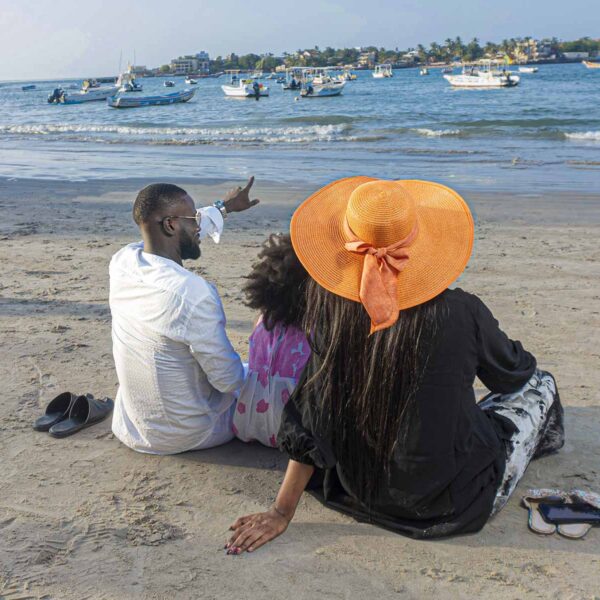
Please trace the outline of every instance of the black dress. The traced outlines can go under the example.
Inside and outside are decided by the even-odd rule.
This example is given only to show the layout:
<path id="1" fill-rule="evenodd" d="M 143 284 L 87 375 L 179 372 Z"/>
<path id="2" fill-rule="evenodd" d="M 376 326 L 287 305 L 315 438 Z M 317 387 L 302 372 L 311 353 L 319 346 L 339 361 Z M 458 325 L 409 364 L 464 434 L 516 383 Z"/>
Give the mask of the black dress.
<path id="1" fill-rule="evenodd" d="M 387 484 L 381 488 L 369 509 L 342 456 L 336 457 L 332 449 L 331 432 L 322 429 L 318 405 L 302 383 L 319 368 L 319 357 L 313 354 L 296 389 L 285 407 L 278 436 L 279 447 L 293 460 L 315 466 L 323 475 L 320 495 L 327 505 L 351 514 L 358 519 L 378 524 L 416 538 L 429 538 L 479 531 L 488 519 L 505 467 L 504 440 L 509 439 L 515 428 L 512 422 L 494 413 L 485 412 L 477 406 L 473 386 L 476 375 L 494 393 L 512 393 L 522 387 L 534 373 L 537 360 L 516 341 L 512 341 L 499 329 L 498 322 L 480 299 L 459 289 L 443 291 L 447 314 L 416 396 L 417 414 L 416 428 L 408 441 L 397 444 L 390 466 Z"/>

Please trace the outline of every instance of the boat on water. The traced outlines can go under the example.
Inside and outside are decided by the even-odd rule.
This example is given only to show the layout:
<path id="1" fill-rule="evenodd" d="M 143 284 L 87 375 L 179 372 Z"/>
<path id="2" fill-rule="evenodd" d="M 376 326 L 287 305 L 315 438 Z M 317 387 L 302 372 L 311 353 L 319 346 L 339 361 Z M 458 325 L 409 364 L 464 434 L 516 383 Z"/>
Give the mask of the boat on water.
<path id="1" fill-rule="evenodd" d="M 585 61 L 584 59 L 583 64 L 589 69 L 600 69 L 600 62 L 589 61 Z"/>
<path id="2" fill-rule="evenodd" d="M 230 70 L 225 72 L 230 76 L 230 83 L 227 85 L 222 85 L 221 87 L 226 96 L 233 97 L 250 98 L 269 97 L 269 87 L 264 85 L 256 80 L 244 78 L 240 78 L 240 70 Z"/>
<path id="3" fill-rule="evenodd" d="M 115 86 L 106 87 L 88 88 L 71 93 L 60 87 L 55 89 L 48 97 L 47 101 L 51 104 L 79 104 L 94 101 L 103 101 L 117 93 L 119 88 Z"/>
<path id="4" fill-rule="evenodd" d="M 97 88 L 101 87 L 101 85 L 96 79 L 92 78 L 83 81 L 82 88 L 83 89 L 85 90 L 90 89 Z"/>
<path id="5" fill-rule="evenodd" d="M 538 67 L 520 66 L 517 70 L 521 73 L 530 73 L 528 74 L 537 73 L 538 71 Z"/>
<path id="6" fill-rule="evenodd" d="M 321 68 L 306 68 L 302 70 L 300 98 L 313 98 L 337 96 L 341 94 L 346 84 L 345 80 L 332 76 L 332 72 L 338 69 L 325 67 Z"/>
<path id="7" fill-rule="evenodd" d="M 186 84 L 191 85 L 197 85 L 198 81 L 192 78 L 188 77 L 186 77 L 185 82 Z"/>
<path id="8" fill-rule="evenodd" d="M 305 69 L 304 67 L 291 67 L 286 69 L 285 76 L 282 81 L 277 80 L 282 86 L 283 91 L 294 91 L 302 89 L 302 83 L 303 73 Z"/>
<path id="9" fill-rule="evenodd" d="M 36 85 L 34 84 L 27 84 L 29 85 L 24 85 L 21 87 L 22 91 L 31 91 L 36 89 Z"/>
<path id="10" fill-rule="evenodd" d="M 143 91 L 143 85 L 137 82 L 134 74 L 129 69 L 128 71 L 120 74 L 117 80 L 116 84 L 119 93 L 124 93 L 139 92 Z"/>
<path id="11" fill-rule="evenodd" d="M 464 65 L 461 75 L 444 75 L 443 77 L 454 87 L 490 88 L 513 87 L 519 84 L 521 78 L 513 72 L 500 67 L 496 61 L 483 61 L 475 65 Z"/>
<path id="12" fill-rule="evenodd" d="M 196 91 L 195 89 L 186 89 L 162 95 L 144 96 L 124 94 L 119 93 L 106 99 L 108 106 L 115 108 L 133 108 L 147 106 L 154 106 L 174 104 L 187 102 L 192 99 Z"/>
<path id="13" fill-rule="evenodd" d="M 372 73 L 373 78 L 389 78 L 393 77 L 393 72 L 391 64 L 380 64 L 375 66 L 375 68 Z"/>
<path id="14" fill-rule="evenodd" d="M 424 67 L 420 69 L 420 75 L 422 76 L 429 75 L 429 69 L 426 67 Z"/>
<path id="15" fill-rule="evenodd" d="M 166 87 L 173 87 L 175 86 L 175 82 L 170 80 L 163 82 L 163 86 Z"/>
<path id="16" fill-rule="evenodd" d="M 444 74 L 452 74 L 453 72 L 453 67 L 449 67 L 451 66 L 442 68 L 441 73 Z"/>

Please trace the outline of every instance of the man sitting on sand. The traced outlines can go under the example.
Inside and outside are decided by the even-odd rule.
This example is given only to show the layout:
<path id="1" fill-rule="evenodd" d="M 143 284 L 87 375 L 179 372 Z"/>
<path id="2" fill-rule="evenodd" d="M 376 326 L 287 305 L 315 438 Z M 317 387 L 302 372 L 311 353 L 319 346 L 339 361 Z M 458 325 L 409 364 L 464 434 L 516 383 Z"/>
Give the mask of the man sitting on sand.
<path id="1" fill-rule="evenodd" d="M 119 384 L 111 429 L 118 439 L 133 450 L 155 454 L 170 454 L 216 446 L 232 440 L 232 421 L 236 392 L 244 381 L 244 369 L 226 334 L 224 312 L 217 290 L 201 277 L 185 269 L 181 261 L 200 258 L 200 221 L 203 209 L 197 212 L 192 198 L 177 185 L 159 183 L 147 186 L 138 193 L 133 209 L 133 218 L 140 228 L 143 241 L 127 245 L 114 255 L 110 264 L 110 305 L 112 316 L 113 353 Z M 223 216 L 231 212 L 240 212 L 258 203 L 248 197 L 253 181 L 251 177 L 245 188 L 238 188 L 223 202 L 214 204 Z"/>

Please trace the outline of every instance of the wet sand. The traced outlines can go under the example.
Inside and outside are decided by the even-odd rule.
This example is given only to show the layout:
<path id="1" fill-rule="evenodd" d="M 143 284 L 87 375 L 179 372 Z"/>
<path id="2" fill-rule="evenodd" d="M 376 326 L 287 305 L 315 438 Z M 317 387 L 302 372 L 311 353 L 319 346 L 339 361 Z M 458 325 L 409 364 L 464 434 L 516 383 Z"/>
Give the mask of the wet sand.
<path id="1" fill-rule="evenodd" d="M 527 513 L 518 503 L 527 487 L 579 487 L 600 491 L 600 383 L 598 335 L 600 323 L 600 197 L 569 195 L 515 197 L 500 193 L 465 195 L 477 217 L 474 257 L 458 285 L 483 297 L 506 331 L 536 355 L 539 365 L 555 374 L 566 410 L 567 444 L 560 454 L 534 462 L 507 507 L 478 534 L 433 542 L 413 541 L 335 513 L 305 494 L 293 523 L 283 537 L 251 555 L 231 558 L 222 551 L 228 526 L 238 515 L 267 508 L 277 491 L 287 459 L 276 450 L 235 442 L 213 450 L 168 457 L 135 454 L 112 437 L 109 420 L 61 441 L 31 430 L 31 424 L 52 397 L 65 390 L 114 397 L 117 383 L 111 353 L 107 266 L 113 252 L 139 237 L 130 215 L 135 192 L 148 182 L 135 180 L 82 183 L 0 180 L 0 379 L 3 391 L 0 403 L 0 598 L 122 599 L 203 598 L 359 598 L 375 594 L 381 598 L 599 598 L 600 529 L 592 530 L 584 540 L 570 541 L 557 536 L 539 537 L 527 531 Z M 230 338 L 243 357 L 247 356 L 247 339 L 256 315 L 242 304 L 241 286 L 261 243 L 271 231 L 286 231 L 293 208 L 312 191 L 308 185 L 284 186 L 258 181 L 254 186 L 261 205 L 227 220 L 221 245 L 204 242 L 202 259 L 185 265 L 216 284 L 225 304 Z M 200 204 L 215 201 L 234 183 L 179 181 Z"/>

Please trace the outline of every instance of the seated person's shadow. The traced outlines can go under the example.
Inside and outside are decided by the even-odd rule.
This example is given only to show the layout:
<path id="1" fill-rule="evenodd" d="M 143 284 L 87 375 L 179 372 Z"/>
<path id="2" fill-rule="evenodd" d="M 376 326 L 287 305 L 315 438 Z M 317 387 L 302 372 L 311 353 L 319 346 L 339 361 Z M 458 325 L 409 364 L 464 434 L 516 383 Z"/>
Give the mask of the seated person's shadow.
<path id="1" fill-rule="evenodd" d="M 257 442 L 245 443 L 235 439 L 228 443 L 217 447 L 184 453 L 177 455 L 179 459 L 201 464 L 209 464 L 238 467 L 257 468 L 269 470 L 285 471 L 288 461 L 288 457 L 276 448 L 269 448 Z"/>

